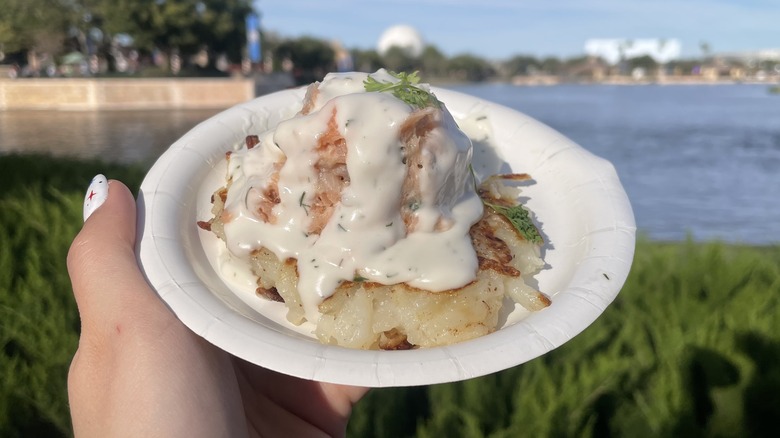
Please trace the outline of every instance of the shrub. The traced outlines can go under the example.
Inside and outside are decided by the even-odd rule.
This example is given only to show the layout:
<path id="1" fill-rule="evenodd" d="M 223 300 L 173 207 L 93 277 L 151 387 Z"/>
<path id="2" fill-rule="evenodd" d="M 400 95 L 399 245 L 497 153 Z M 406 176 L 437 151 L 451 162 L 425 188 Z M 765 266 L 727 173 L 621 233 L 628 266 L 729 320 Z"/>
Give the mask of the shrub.
<path id="1" fill-rule="evenodd" d="M 506 371 L 463 382 L 424 387 L 376 389 L 357 405 L 348 431 L 351 436 L 395 437 L 412 436 L 426 437 L 691 436 L 775 436 L 780 415 L 780 255 L 780 247 L 745 247 L 715 243 L 662 243 L 639 240 L 633 269 L 619 297 L 592 326 L 563 346 L 539 358 Z M 67 249 L 80 227 L 83 196 L 90 178 L 99 172 L 126 182 L 135 193 L 145 170 L 139 168 L 39 156 L 1 156 L 0 165 L 0 347 L 0 436 L 70 436 L 71 432 L 66 389 L 66 374 L 78 340 L 79 322 L 65 265 Z"/>

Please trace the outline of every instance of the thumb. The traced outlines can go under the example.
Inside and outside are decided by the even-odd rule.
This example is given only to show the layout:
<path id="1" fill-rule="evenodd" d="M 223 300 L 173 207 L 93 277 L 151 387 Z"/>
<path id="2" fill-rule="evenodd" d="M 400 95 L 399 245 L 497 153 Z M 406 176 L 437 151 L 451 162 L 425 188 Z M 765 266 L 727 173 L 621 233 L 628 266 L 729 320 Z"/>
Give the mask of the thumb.
<path id="1" fill-rule="evenodd" d="M 91 184 L 85 200 L 85 224 L 72 243 L 68 254 L 67 265 L 82 322 L 82 335 L 96 334 L 110 330 L 121 321 L 135 321 L 145 314 L 149 315 L 150 306 L 166 310 L 146 282 L 138 267 L 134 251 L 136 235 L 136 210 L 134 198 L 127 187 L 119 181 L 107 181 L 102 175 L 98 175 Z"/>
<path id="2" fill-rule="evenodd" d="M 188 330 L 177 320 L 147 283 L 138 266 L 134 250 L 136 235 L 136 210 L 133 196 L 124 184 L 98 176 L 90 187 L 85 204 L 86 222 L 70 247 L 67 264 L 81 319 L 81 335 L 68 377 L 69 399 L 76 436 L 192 436 L 194 430 L 198 436 L 233 436 L 231 428 L 245 428 L 238 392 L 228 357 Z M 107 190 L 100 197 L 100 186 Z"/>

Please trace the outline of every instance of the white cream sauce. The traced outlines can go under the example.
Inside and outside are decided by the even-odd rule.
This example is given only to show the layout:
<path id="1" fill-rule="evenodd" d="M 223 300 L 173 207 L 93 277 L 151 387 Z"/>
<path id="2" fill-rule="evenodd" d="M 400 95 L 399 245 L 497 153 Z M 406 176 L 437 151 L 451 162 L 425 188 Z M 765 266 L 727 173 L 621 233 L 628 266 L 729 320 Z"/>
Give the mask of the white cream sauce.
<path id="1" fill-rule="evenodd" d="M 408 236 L 400 212 L 403 183 L 407 176 L 407 168 L 403 163 L 399 128 L 415 109 L 388 93 L 365 93 L 363 82 L 368 75 L 361 73 L 329 74 L 320 85 L 312 112 L 282 122 L 274 129 L 260 135 L 261 143 L 252 149 L 242 148 L 232 153 L 228 169 L 228 179 L 232 179 L 225 208 L 232 218 L 225 223 L 226 246 L 233 258 L 246 259 L 252 250 L 262 247 L 268 248 L 281 260 L 292 258 L 298 259 L 299 292 L 309 321 L 316 323 L 319 316 L 318 305 L 333 293 L 339 283 L 360 278 L 384 284 L 405 283 L 431 292 L 461 287 L 474 279 L 477 271 L 477 259 L 467 231 L 481 216 L 482 204 L 475 191 L 469 167 L 472 154 L 471 140 L 460 131 L 451 115 L 445 110 L 440 124 L 430 134 L 426 144 L 431 156 L 423 158 L 429 164 L 421 174 L 421 207 L 415 211 L 418 226 Z M 329 221 L 320 234 L 306 234 L 310 220 L 308 205 L 315 190 L 318 139 L 325 131 L 335 108 L 338 131 L 347 143 L 347 169 L 350 179 Z M 278 183 L 280 202 L 272 210 L 273 220 L 267 223 L 256 216 L 253 199 L 266 188 L 275 170 L 275 163 L 282 163 Z M 398 81 L 381 69 L 372 76 L 381 81 Z M 224 274 L 239 275 L 235 271 L 244 268 L 222 263 Z M 440 219 L 452 226 L 443 231 L 434 230 Z"/>

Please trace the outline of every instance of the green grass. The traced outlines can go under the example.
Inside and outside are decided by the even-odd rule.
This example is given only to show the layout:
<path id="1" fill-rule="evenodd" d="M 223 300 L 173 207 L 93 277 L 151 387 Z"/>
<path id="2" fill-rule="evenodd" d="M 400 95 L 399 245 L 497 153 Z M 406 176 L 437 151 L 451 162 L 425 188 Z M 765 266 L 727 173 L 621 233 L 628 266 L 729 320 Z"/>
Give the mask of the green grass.
<path id="1" fill-rule="evenodd" d="M 87 186 L 94 175 L 101 172 L 113 178 L 122 179 L 137 189 L 143 174 L 140 169 L 106 165 L 96 162 L 75 161 L 42 157 L 0 156 L 0 318 L 0 436 L 66 436 L 71 434 L 66 391 L 66 377 L 70 361 L 76 347 L 79 321 L 66 269 L 66 256 L 70 243 L 81 226 L 83 197 Z"/>
<path id="2" fill-rule="evenodd" d="M 633 270 L 620 296 L 596 323 L 561 348 L 516 368 L 465 382 L 424 387 L 373 390 L 357 407 L 349 428 L 350 436 L 393 437 L 510 437 L 709 436 L 713 437 L 776 436 L 780 408 L 780 247 L 747 247 L 714 243 L 660 243 L 639 239 Z M 76 345 L 79 322 L 64 263 L 68 246 L 80 227 L 83 193 L 96 172 L 125 181 L 136 192 L 144 169 L 42 157 L 0 156 L 0 335 L 0 436 L 70 436 L 65 376 Z"/>
<path id="3" fill-rule="evenodd" d="M 610 437 L 709 436 L 714 437 L 777 436 L 780 413 L 780 247 L 745 247 L 696 243 L 663 244 L 640 240 L 631 274 L 619 297 L 592 326 L 561 348 L 514 369 L 465 382 L 427 387 L 373 392 L 356 410 L 350 429 L 354 436 L 398 437 L 403 436 L 437 437 L 446 436 L 481 437 Z"/>

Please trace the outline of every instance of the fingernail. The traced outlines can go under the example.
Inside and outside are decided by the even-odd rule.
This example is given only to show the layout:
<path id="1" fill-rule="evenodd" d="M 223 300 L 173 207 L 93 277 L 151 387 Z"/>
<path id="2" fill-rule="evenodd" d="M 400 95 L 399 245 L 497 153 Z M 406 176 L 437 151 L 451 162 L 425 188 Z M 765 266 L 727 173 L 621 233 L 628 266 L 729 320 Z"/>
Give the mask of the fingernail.
<path id="1" fill-rule="evenodd" d="M 108 182 L 105 176 L 101 174 L 99 174 L 93 178 L 85 195 L 83 211 L 83 217 L 85 222 L 105 201 L 108 195 Z"/>

